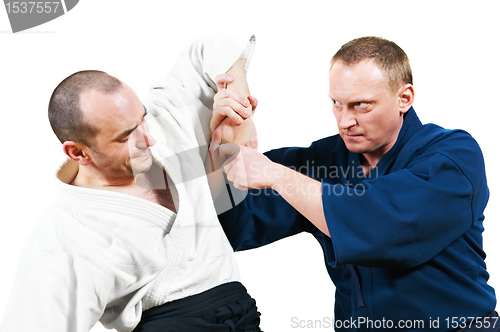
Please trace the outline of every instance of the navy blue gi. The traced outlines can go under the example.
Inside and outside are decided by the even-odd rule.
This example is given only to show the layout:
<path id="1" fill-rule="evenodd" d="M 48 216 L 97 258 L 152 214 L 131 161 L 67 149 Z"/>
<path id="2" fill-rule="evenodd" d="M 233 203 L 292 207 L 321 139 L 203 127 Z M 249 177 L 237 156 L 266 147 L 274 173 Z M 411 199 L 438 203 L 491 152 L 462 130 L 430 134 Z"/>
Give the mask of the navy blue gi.
<path id="1" fill-rule="evenodd" d="M 448 331 L 459 328 L 473 317 L 485 317 L 495 311 L 496 301 L 494 289 L 486 283 L 489 277 L 484 260 L 486 256 L 482 248 L 483 214 L 489 196 L 482 153 L 476 141 L 466 132 L 459 130 L 447 130 L 432 124 L 422 125 L 412 107 L 407 113 L 396 143 L 383 157 L 367 178 L 363 172 L 358 154 L 348 151 L 341 137 L 337 135 L 317 141 L 307 148 L 283 148 L 265 153 L 273 161 L 292 168 L 321 182 L 324 213 L 331 238 L 320 232 L 273 190 L 251 190 L 242 203 L 220 216 L 221 223 L 235 251 L 255 248 L 303 231 L 310 232 L 321 243 L 328 272 L 336 287 L 335 302 L 335 314 L 338 330 L 377 330 L 375 324 L 391 321 L 394 328 L 413 319 L 423 325 L 416 330 Z"/>

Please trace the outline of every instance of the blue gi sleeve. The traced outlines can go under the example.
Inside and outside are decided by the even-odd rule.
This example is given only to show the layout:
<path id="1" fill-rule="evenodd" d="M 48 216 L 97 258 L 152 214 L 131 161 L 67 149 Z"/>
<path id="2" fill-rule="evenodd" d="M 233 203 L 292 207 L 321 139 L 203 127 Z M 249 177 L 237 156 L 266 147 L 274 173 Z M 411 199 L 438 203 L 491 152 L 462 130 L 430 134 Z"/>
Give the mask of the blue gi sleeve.
<path id="1" fill-rule="evenodd" d="M 455 131 L 410 152 L 402 150 L 391 172 L 386 175 L 362 182 L 362 188 L 350 188 L 344 187 L 342 192 L 327 183 L 322 185 L 324 211 L 332 242 L 333 250 L 327 259 L 329 264 L 333 266 L 348 264 L 404 269 L 413 267 L 428 261 L 470 229 L 475 222 L 484 219 L 482 214 L 488 199 L 488 194 L 483 157 L 478 145 L 467 133 Z"/>
<path id="2" fill-rule="evenodd" d="M 244 200 L 232 209 L 220 215 L 219 219 L 226 234 L 233 248 L 237 251 L 260 247 L 286 237 L 294 235 L 304 231 L 311 232 L 317 232 L 317 229 L 303 216 L 298 212 L 275 191 L 271 189 L 263 190 L 250 190 Z M 311 148 L 283 148 L 267 152 L 266 155 L 272 160 L 299 171 L 306 172 L 307 165 L 300 161 L 308 161 L 312 152 Z"/>

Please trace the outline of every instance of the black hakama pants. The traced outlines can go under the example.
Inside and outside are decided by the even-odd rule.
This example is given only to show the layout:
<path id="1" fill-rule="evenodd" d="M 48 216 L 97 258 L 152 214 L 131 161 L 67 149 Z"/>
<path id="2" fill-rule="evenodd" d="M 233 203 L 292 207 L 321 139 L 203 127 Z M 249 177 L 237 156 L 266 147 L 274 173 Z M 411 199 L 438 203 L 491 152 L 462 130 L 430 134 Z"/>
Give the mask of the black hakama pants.
<path id="1" fill-rule="evenodd" d="M 260 314 L 257 309 L 255 300 L 248 294 L 246 289 L 240 282 L 230 282 L 213 288 L 202 293 L 164 304 L 144 311 L 140 322 L 133 332 L 262 332 L 259 327 L 260 321 Z"/>

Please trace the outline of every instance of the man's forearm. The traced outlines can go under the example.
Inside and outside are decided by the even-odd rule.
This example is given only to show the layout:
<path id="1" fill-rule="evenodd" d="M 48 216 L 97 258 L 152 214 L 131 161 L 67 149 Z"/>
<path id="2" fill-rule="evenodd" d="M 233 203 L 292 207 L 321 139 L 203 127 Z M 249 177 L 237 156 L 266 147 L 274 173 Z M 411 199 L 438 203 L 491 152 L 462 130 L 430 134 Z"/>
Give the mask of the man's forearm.
<path id="1" fill-rule="evenodd" d="M 208 177 L 209 184 L 212 192 L 212 196 L 214 200 L 218 197 L 222 190 L 226 188 L 226 183 L 223 176 L 220 168 L 222 164 L 222 160 L 213 160 L 210 155 L 206 162 L 206 166 Z M 227 84 L 226 88 L 234 90 L 244 97 L 247 98 L 250 94 L 242 59 L 240 57 L 231 67 L 226 73 L 234 77 L 234 81 Z"/>
<path id="2" fill-rule="evenodd" d="M 330 236 L 325 217 L 323 208 L 321 183 L 300 173 L 279 164 L 280 169 L 274 178 L 274 182 L 271 188 L 276 191 L 292 206 L 312 223 L 321 231 L 328 236 Z"/>
<path id="3" fill-rule="evenodd" d="M 326 235 L 330 235 L 328 229 L 323 209 L 322 194 L 322 183 L 273 161 L 261 153 L 251 148 L 238 146 L 234 144 L 222 144 L 219 148 L 220 155 L 231 157 L 223 164 L 223 170 L 227 175 L 227 179 L 232 182 L 236 188 L 241 189 L 253 188 L 254 189 L 262 189 L 271 188 L 276 191 L 293 207 Z"/>
<path id="4" fill-rule="evenodd" d="M 226 73 L 231 75 L 235 80 L 231 83 L 227 84 L 227 89 L 233 89 L 244 97 L 247 98 L 250 94 L 245 71 L 242 58 L 238 59 Z"/>

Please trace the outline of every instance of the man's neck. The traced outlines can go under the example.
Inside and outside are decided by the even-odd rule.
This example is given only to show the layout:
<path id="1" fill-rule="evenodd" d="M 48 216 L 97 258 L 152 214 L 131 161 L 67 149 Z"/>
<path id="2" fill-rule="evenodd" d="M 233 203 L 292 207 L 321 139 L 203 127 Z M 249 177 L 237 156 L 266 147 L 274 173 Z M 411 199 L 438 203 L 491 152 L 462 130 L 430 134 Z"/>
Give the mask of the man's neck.
<path id="1" fill-rule="evenodd" d="M 133 175 L 113 178 L 110 178 L 98 173 L 92 172 L 81 166 L 80 166 L 77 174 L 70 184 L 76 186 L 88 188 L 101 189 L 106 189 L 112 187 L 120 188 L 121 187 L 126 188 L 135 185 L 135 179 Z"/>
<path id="2" fill-rule="evenodd" d="M 373 169 L 375 168 L 386 153 L 391 149 L 394 144 L 393 142 L 391 145 L 369 153 L 362 154 L 358 155 L 360 156 L 360 160 L 365 176 L 368 177 Z"/>
<path id="3" fill-rule="evenodd" d="M 361 163 L 365 176 L 368 176 L 372 170 L 376 167 L 379 162 L 387 152 L 389 152 L 396 143 L 402 128 L 405 119 L 401 116 L 401 122 L 397 134 L 393 137 L 392 141 L 388 144 L 379 148 L 376 150 L 366 153 L 359 154 Z"/>

